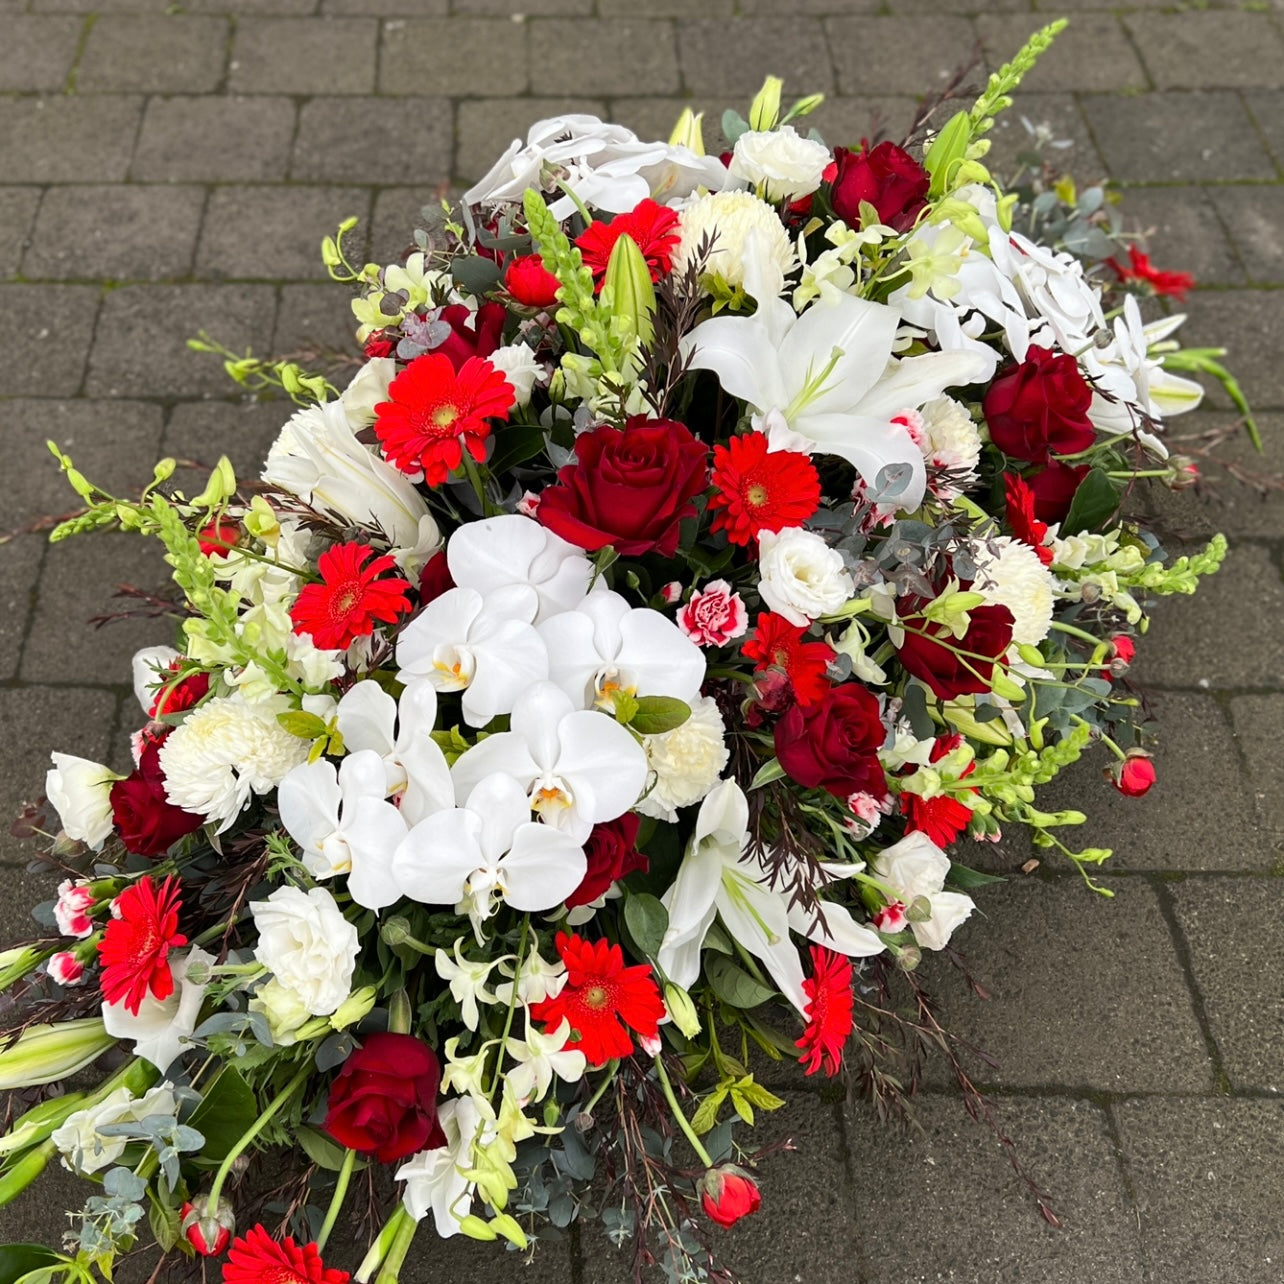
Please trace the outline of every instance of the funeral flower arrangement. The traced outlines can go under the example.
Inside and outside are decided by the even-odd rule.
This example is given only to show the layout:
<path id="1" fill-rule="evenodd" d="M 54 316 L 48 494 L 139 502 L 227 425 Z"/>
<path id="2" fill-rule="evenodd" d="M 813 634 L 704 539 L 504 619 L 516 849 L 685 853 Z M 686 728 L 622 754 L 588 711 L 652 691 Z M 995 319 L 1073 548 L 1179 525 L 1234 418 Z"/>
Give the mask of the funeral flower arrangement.
<path id="1" fill-rule="evenodd" d="M 672 1279 L 726 1278 L 709 1250 L 716 1233 L 760 1206 L 748 1124 L 784 1103 L 754 1077 L 762 1058 L 792 1058 L 804 1075 L 852 1072 L 887 1090 L 891 982 L 951 942 L 985 879 L 946 854 L 951 844 L 1023 827 L 1088 873 L 1108 852 L 1071 850 L 1056 831 L 1084 816 L 1040 810 L 1035 791 L 1095 741 L 1116 789 L 1139 795 L 1154 778 L 1124 677 L 1150 594 L 1191 593 L 1225 546 L 1174 561 L 1119 509 L 1136 478 L 1191 479 L 1163 445 L 1165 420 L 1201 398 L 1186 372 L 1216 363 L 1169 340 L 1181 317 L 1144 322 L 1137 297 L 1188 285 L 1124 246 L 1099 188 L 1081 197 L 1030 169 L 1024 186 L 1004 192 L 983 165 L 991 123 L 1054 24 L 915 153 L 891 143 L 836 149 L 795 127 L 818 100 L 781 112 L 779 81 L 722 123 L 734 149 L 710 156 L 689 113 L 666 144 L 584 115 L 541 121 L 395 265 L 350 265 L 340 235 L 322 247 L 333 277 L 351 283 L 364 360 L 344 392 L 290 364 L 229 359 L 242 382 L 279 382 L 297 401 L 257 480 L 238 483 L 223 460 L 200 495 L 180 494 L 164 460 L 139 500 L 105 495 L 56 452 L 86 508 L 54 535 L 120 526 L 161 540 L 176 589 L 172 642 L 138 654 L 132 772 L 56 752 L 47 783 L 57 895 L 42 938 L 4 953 L 1 1084 L 18 1092 L 0 1148 L 0 1202 L 57 1162 L 98 1184 L 62 1245 L 6 1249 L 16 1278 L 89 1281 L 138 1243 L 218 1261 L 227 1284 L 348 1279 L 324 1258 L 339 1218 L 364 1209 L 362 1280 L 395 1281 L 418 1231 L 528 1245 L 586 1215 Z M 296 1146 L 274 1186 L 249 1157 Z"/>

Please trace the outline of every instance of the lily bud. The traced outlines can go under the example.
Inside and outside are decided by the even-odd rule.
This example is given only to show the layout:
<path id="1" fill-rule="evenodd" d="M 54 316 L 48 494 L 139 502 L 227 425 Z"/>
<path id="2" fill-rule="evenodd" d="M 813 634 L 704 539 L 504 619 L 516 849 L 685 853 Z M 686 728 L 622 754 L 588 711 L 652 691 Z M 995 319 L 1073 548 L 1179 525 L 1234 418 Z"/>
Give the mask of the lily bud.
<path id="1" fill-rule="evenodd" d="M 198 1195 L 194 1200 L 184 1203 L 181 1210 L 180 1232 L 200 1256 L 217 1256 L 225 1250 L 231 1239 L 235 1224 L 234 1215 L 230 1204 L 220 1198 L 216 1209 L 210 1210 L 207 1195 Z"/>
<path id="2" fill-rule="evenodd" d="M 781 93 L 783 85 L 782 79 L 768 75 L 750 107 L 749 124 L 751 130 L 760 132 L 774 129 L 779 121 Z"/>
<path id="3" fill-rule="evenodd" d="M 656 297 L 649 267 L 636 241 L 630 235 L 622 234 L 616 242 L 609 259 L 603 285 L 603 296 L 610 299 L 610 314 L 612 321 L 622 324 L 629 334 L 637 337 L 644 345 L 649 344 L 654 336 L 653 315 L 656 308 Z"/>
<path id="4" fill-rule="evenodd" d="M 761 1195 L 756 1183 L 748 1172 L 734 1164 L 725 1164 L 707 1171 L 697 1186 L 704 1211 L 709 1218 L 726 1229 L 742 1218 L 757 1211 L 761 1205 Z"/>
<path id="5" fill-rule="evenodd" d="M 670 146 L 684 146 L 699 157 L 706 154 L 702 133 L 702 123 L 703 113 L 693 113 L 690 107 L 685 107 L 680 115 L 669 140 Z"/>
<path id="6" fill-rule="evenodd" d="M 73 1092 L 42 1102 L 23 1114 L 14 1124 L 7 1135 L 0 1139 L 0 1157 L 45 1141 L 70 1115 L 78 1110 L 86 1099 L 86 1094 L 82 1092 Z"/>
<path id="7" fill-rule="evenodd" d="M 700 1032 L 701 1024 L 694 1004 L 687 990 L 671 981 L 664 984 L 664 1001 L 673 1022 L 680 1032 L 687 1038 L 693 1038 Z"/>
<path id="8" fill-rule="evenodd" d="M 19 1196 L 28 1186 L 38 1178 L 56 1152 L 56 1148 L 52 1140 L 48 1140 L 28 1152 L 0 1176 L 0 1207 L 3 1207 Z"/>
<path id="9" fill-rule="evenodd" d="M 469 1214 L 460 1219 L 459 1226 L 460 1231 L 470 1238 L 482 1241 L 495 1241 L 498 1237 L 498 1233 L 491 1223 L 474 1214 Z"/>
<path id="10" fill-rule="evenodd" d="M 63 1079 L 88 1065 L 116 1042 L 114 1037 L 106 1033 L 102 1019 L 95 1017 L 29 1027 L 16 1042 L 0 1053 L 0 1091 L 42 1085 Z"/>
<path id="11" fill-rule="evenodd" d="M 364 1018 L 373 1009 L 377 996 L 375 987 L 367 986 L 354 991 L 329 1018 L 331 1026 L 336 1030 L 342 1030 Z"/>

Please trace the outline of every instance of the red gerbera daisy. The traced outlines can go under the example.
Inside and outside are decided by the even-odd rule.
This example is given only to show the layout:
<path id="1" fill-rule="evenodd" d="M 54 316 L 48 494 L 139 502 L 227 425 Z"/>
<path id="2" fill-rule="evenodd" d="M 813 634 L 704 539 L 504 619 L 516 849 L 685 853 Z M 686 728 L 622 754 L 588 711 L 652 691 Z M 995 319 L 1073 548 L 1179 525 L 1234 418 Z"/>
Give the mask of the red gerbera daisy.
<path id="1" fill-rule="evenodd" d="M 114 917 L 108 923 L 98 947 L 102 967 L 101 987 L 104 998 L 110 1003 L 122 1002 L 127 1010 L 137 1016 L 142 1000 L 149 991 L 158 1001 L 168 998 L 174 991 L 173 977 L 168 958 L 169 952 L 186 944 L 188 938 L 177 930 L 181 905 L 179 880 L 171 875 L 157 888 L 148 875 L 121 891 L 113 904 Z"/>
<path id="2" fill-rule="evenodd" d="M 1034 549 L 1043 565 L 1050 565 L 1054 558 L 1054 551 L 1044 543 L 1049 529 L 1048 524 L 1038 519 L 1035 510 L 1035 496 L 1033 491 L 1019 475 L 1012 473 L 1003 473 L 1006 504 L 1005 512 L 1007 523 L 1014 536 Z"/>
<path id="3" fill-rule="evenodd" d="M 731 438 L 726 446 L 714 446 L 712 481 L 714 492 L 707 506 L 713 514 L 712 531 L 726 530 L 731 543 L 749 545 L 761 530 L 773 532 L 800 524 L 816 513 L 821 497 L 820 477 L 807 454 L 790 451 L 769 452 L 767 437 L 756 430 Z"/>
<path id="4" fill-rule="evenodd" d="M 678 213 L 648 198 L 643 200 L 633 211 L 617 215 L 610 223 L 594 221 L 575 241 L 584 262 L 594 276 L 596 288 L 600 290 L 613 249 L 620 236 L 627 233 L 638 246 L 650 270 L 652 281 L 670 272 L 673 253 L 681 239 Z"/>
<path id="5" fill-rule="evenodd" d="M 758 615 L 755 631 L 741 646 L 744 657 L 755 661 L 755 673 L 775 666 L 786 674 L 799 704 L 809 706 L 823 699 L 830 686 L 825 673 L 836 654 L 825 642 L 803 642 L 804 628 L 793 624 L 778 614 L 767 612 Z"/>
<path id="6" fill-rule="evenodd" d="M 431 352 L 415 359 L 388 384 L 389 400 L 376 405 L 374 429 L 387 460 L 409 476 L 422 471 L 428 486 L 439 486 L 461 464 L 464 447 L 475 461 L 483 460 L 491 419 L 506 420 L 515 396 L 511 383 L 487 360 L 470 356 L 457 372 L 447 356 Z"/>
<path id="7" fill-rule="evenodd" d="M 1126 267 L 1113 258 L 1107 261 L 1121 283 L 1144 282 L 1149 285 L 1154 294 L 1170 296 L 1181 302 L 1185 300 L 1186 294 L 1196 283 L 1192 274 L 1155 268 L 1150 262 L 1148 255 L 1131 244 L 1128 250 L 1130 265 Z"/>
<path id="8" fill-rule="evenodd" d="M 325 1266 L 314 1242 L 300 1246 L 289 1236 L 277 1244 L 261 1224 L 255 1226 L 243 1237 L 235 1238 L 222 1271 L 223 1284 L 347 1284 L 349 1273 Z"/>
<path id="9" fill-rule="evenodd" d="M 411 588 L 410 582 L 399 576 L 377 579 L 381 574 L 396 565 L 391 555 L 378 556 L 368 566 L 364 565 L 375 551 L 368 545 L 354 542 L 334 545 L 318 558 L 318 568 L 324 582 L 304 586 L 290 610 L 294 633 L 311 635 L 314 645 L 321 649 L 345 649 L 357 638 L 371 634 L 377 621 L 393 624 L 399 615 L 412 608 L 407 594 Z"/>
<path id="10" fill-rule="evenodd" d="M 803 989 L 809 1000 L 806 1012 L 808 1023 L 796 1046 L 803 1050 L 800 1059 L 808 1076 L 823 1068 L 828 1077 L 834 1077 L 841 1069 L 843 1047 L 853 1028 L 852 964 L 847 957 L 824 947 L 813 945 L 810 950 L 813 963 L 813 976 L 803 980 Z"/>
<path id="11" fill-rule="evenodd" d="M 530 1006 L 531 1017 L 544 1024 L 546 1032 L 556 1028 L 566 1018 L 573 1029 L 567 1047 L 582 1050 L 590 1067 L 598 1067 L 610 1060 L 629 1056 L 634 1050 L 627 1026 L 645 1041 L 658 1041 L 658 1023 L 665 1015 L 665 1008 L 649 964 L 625 967 L 622 949 L 603 940 L 588 942 L 578 935 L 559 932 L 555 945 L 567 969 L 568 979 L 558 996 Z"/>

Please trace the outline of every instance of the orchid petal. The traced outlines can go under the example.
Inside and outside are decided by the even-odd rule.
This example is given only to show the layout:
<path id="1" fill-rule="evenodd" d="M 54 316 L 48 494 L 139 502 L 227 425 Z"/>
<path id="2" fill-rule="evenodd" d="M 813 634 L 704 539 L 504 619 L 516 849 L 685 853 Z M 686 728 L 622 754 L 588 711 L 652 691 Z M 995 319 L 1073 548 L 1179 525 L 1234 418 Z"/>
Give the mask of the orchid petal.
<path id="1" fill-rule="evenodd" d="M 484 778 L 498 773 L 510 776 L 526 790 L 541 773 L 541 767 L 533 758 L 524 740 L 512 732 L 489 735 L 459 757 L 450 770 L 458 804 L 466 807 L 474 789 Z"/>
<path id="2" fill-rule="evenodd" d="M 399 900 L 402 892 L 393 872 L 392 854 L 407 835 L 406 821 L 394 805 L 383 800 L 366 797 L 358 800 L 352 808 L 352 817 L 345 816 L 344 834 L 351 857 L 351 868 L 348 875 L 348 891 L 356 903 L 368 909 L 381 910 Z"/>
<path id="3" fill-rule="evenodd" d="M 502 861 L 504 898 L 511 907 L 521 912 L 532 912 L 550 909 L 562 903 L 582 882 L 587 868 L 587 859 L 582 846 L 566 834 L 550 826 L 536 823 L 523 823 L 514 832 L 511 849 Z"/>
<path id="4" fill-rule="evenodd" d="M 495 863 L 510 849 L 517 827 L 530 822 L 531 811 L 528 793 L 512 776 L 498 773 L 480 780 L 469 795 L 469 810 L 479 815 L 478 845 L 486 863 Z"/>
<path id="5" fill-rule="evenodd" d="M 372 750 L 383 756 L 392 750 L 397 713 L 397 703 L 377 682 L 367 679 L 358 682 L 341 698 L 335 715 L 338 728 L 348 751 Z"/>
<path id="6" fill-rule="evenodd" d="M 487 621 L 484 629 L 479 627 L 477 640 L 473 647 L 476 663 L 474 678 L 463 694 L 462 707 L 466 723 L 480 728 L 497 716 L 511 712 L 516 702 L 527 688 L 546 679 L 548 671 L 547 649 L 541 637 L 531 625 L 519 619 Z"/>
<path id="7" fill-rule="evenodd" d="M 318 851 L 323 840 L 338 830 L 341 795 L 335 765 L 322 760 L 297 766 L 282 779 L 277 792 L 277 804 L 282 824 L 291 837 L 306 851 Z"/>
<path id="8" fill-rule="evenodd" d="M 481 823 L 480 816 L 461 808 L 435 814 L 414 826 L 397 845 L 392 855 L 392 872 L 402 894 L 420 903 L 455 905 L 463 898 L 467 879 L 483 864 L 478 839 Z"/>
<path id="9" fill-rule="evenodd" d="M 556 767 L 557 772 L 566 779 L 577 798 L 576 809 L 590 825 L 616 818 L 633 806 L 645 786 L 648 769 L 646 754 L 629 731 L 604 713 L 583 711 L 572 713 L 560 722 L 559 732 L 562 748 Z M 591 812 L 582 796 L 587 787 L 592 796 Z"/>

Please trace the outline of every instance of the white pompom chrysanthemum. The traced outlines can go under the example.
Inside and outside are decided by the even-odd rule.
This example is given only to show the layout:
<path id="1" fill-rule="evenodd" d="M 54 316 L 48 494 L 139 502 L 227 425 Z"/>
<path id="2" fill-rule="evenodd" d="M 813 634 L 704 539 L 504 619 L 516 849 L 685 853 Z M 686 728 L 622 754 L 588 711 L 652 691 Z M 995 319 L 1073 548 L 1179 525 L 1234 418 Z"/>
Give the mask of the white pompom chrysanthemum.
<path id="1" fill-rule="evenodd" d="M 251 703 L 239 695 L 210 701 L 196 709 L 166 738 L 159 755 L 169 803 L 218 823 L 218 833 L 228 829 L 249 800 L 251 793 L 263 794 L 276 787 L 291 769 L 306 760 L 310 744 L 283 729 L 276 715 L 289 709 L 288 701 L 281 697 Z"/>
<path id="2" fill-rule="evenodd" d="M 977 545 L 971 552 L 978 572 L 971 588 L 985 597 L 986 605 L 1005 605 L 1014 616 L 1013 642 L 1018 645 L 1039 643 L 1047 636 L 1051 625 L 1055 584 L 1053 578 L 1032 547 L 1011 537 L 999 536 Z"/>
<path id="3" fill-rule="evenodd" d="M 922 448 L 929 463 L 939 468 L 973 473 L 980 461 L 981 439 L 976 425 L 964 405 L 949 396 L 941 396 L 927 403 L 922 410 L 924 437 Z"/>
<path id="4" fill-rule="evenodd" d="M 634 809 L 643 814 L 673 822 L 678 819 L 676 809 L 701 801 L 718 781 L 729 757 L 725 741 L 725 724 L 714 700 L 700 695 L 691 702 L 691 716 L 682 724 L 671 731 L 643 738 L 649 765 L 655 781 Z"/>
<path id="5" fill-rule="evenodd" d="M 752 252 L 765 257 L 783 276 L 795 267 L 794 247 L 776 211 L 752 193 L 741 191 L 724 191 L 701 198 L 681 211 L 681 240 L 673 256 L 673 270 L 680 275 L 686 271 L 702 245 L 708 242 L 712 248 L 702 268 L 706 274 L 716 276 L 732 287 L 745 285 L 750 237 L 754 242 Z"/>

